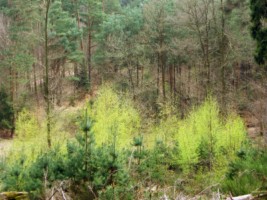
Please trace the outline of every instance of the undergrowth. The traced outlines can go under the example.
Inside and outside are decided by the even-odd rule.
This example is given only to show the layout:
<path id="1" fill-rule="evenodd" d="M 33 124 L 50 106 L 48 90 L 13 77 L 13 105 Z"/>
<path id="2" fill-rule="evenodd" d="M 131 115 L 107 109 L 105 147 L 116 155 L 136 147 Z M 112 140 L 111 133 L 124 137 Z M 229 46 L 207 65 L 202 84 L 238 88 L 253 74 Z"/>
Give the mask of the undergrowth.
<path id="1" fill-rule="evenodd" d="M 239 195 L 252 193 L 256 193 L 262 191 L 267 191 L 267 154 L 266 150 L 261 150 L 251 147 L 247 149 L 237 152 L 238 158 L 230 163 L 228 170 L 226 174 L 226 179 L 223 184 L 224 191 L 230 191 L 234 195 Z"/>
<path id="2" fill-rule="evenodd" d="M 47 148 L 45 142 L 45 131 L 35 118 L 29 111 L 23 110 L 19 115 L 17 122 L 17 130 L 18 134 L 14 144 L 17 151 L 12 152 L 1 161 L 0 169 L 1 191 L 28 191 L 33 199 L 42 199 L 47 197 L 47 189 L 52 188 L 59 181 L 69 182 L 67 190 L 70 194 L 76 194 L 75 199 L 157 199 L 166 193 L 171 196 L 182 192 L 196 194 L 208 186 L 218 182 L 222 183 L 224 191 L 231 191 L 234 195 L 260 188 L 265 184 L 259 179 L 260 175 L 266 176 L 266 168 L 264 163 L 267 159 L 265 154 L 245 153 L 243 157 L 237 156 L 236 152 L 243 148 L 247 150 L 244 125 L 241 119 L 234 113 L 225 118 L 221 118 L 217 102 L 210 97 L 199 107 L 193 109 L 185 119 L 181 120 L 178 117 L 168 105 L 162 106 L 160 119 L 146 129 L 142 128 L 141 116 L 132 102 L 122 94 L 118 94 L 109 88 L 103 88 L 95 100 L 89 103 L 75 118 L 80 127 L 74 138 L 68 136 L 58 128 L 58 133 L 54 137 L 52 149 Z M 222 179 L 227 171 L 227 179 Z M 251 162 L 257 156 L 257 162 Z M 88 187 L 92 190 L 88 193 Z M 171 189 L 165 190 L 166 186 Z"/>

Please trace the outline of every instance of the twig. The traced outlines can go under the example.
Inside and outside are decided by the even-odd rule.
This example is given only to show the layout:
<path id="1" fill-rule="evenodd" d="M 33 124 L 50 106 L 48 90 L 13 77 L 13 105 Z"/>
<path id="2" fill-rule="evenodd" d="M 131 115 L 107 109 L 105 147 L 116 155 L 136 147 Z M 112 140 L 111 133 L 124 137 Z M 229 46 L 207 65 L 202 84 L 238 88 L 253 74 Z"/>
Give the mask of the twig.
<path id="1" fill-rule="evenodd" d="M 230 200 L 233 200 L 233 197 L 231 191 L 229 195 L 231 196 L 229 196 Z"/>
<path id="2" fill-rule="evenodd" d="M 67 200 L 64 192 L 61 186 L 61 191 L 63 199 L 66 200 Z"/>
<path id="3" fill-rule="evenodd" d="M 52 191 L 52 195 L 54 192 L 55 188 L 53 186 Z M 52 200 L 54 200 L 54 196 L 52 196 Z"/>
<path id="4" fill-rule="evenodd" d="M 63 189 L 64 182 L 63 180 L 60 184 L 60 189 L 62 196 L 64 200 L 68 200 L 67 199 L 66 197 Z"/>
<path id="5" fill-rule="evenodd" d="M 97 198 L 97 197 L 92 188 L 92 186 L 91 188 L 88 184 L 88 188 L 93 195 L 96 200 Z"/>
<path id="6" fill-rule="evenodd" d="M 214 184 L 206 188 L 196 195 L 197 196 L 201 195 L 203 193 L 207 190 L 212 188 L 220 184 L 221 183 L 217 183 L 215 184 Z"/>
<path id="7" fill-rule="evenodd" d="M 55 191 L 48 200 L 51 200 L 58 191 L 56 188 Z"/>
<path id="8" fill-rule="evenodd" d="M 134 149 L 133 148 L 130 158 L 128 168 L 129 171 L 131 166 L 134 150 L 135 152 L 135 149 Z"/>

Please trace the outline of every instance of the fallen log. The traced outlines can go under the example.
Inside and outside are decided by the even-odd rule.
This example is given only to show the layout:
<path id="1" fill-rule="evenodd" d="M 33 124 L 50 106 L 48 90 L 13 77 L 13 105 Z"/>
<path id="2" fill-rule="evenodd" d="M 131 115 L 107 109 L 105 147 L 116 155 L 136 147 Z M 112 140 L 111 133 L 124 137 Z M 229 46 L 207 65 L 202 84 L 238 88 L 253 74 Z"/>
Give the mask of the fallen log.
<path id="1" fill-rule="evenodd" d="M 4 193 L 0 193 L 0 200 L 29 200 L 28 193 L 26 192 L 2 192 Z"/>

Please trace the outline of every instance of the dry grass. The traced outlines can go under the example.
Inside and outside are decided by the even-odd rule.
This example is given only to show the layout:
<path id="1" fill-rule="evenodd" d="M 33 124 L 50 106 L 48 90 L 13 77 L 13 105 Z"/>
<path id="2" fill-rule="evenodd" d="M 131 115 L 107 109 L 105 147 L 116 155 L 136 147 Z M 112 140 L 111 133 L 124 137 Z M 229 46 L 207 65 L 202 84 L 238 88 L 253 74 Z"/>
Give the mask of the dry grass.
<path id="1" fill-rule="evenodd" d="M 11 140 L 4 139 L 0 139 L 0 157 L 3 156 L 5 156 L 8 152 L 9 151 L 10 151 L 12 144 L 13 141 Z"/>

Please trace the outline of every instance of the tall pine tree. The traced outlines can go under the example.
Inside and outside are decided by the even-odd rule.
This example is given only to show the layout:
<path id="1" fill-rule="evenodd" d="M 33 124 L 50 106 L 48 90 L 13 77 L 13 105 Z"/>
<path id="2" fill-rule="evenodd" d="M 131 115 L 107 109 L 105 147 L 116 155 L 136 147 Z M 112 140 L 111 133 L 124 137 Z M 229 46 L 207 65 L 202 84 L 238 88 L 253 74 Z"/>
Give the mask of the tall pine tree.
<path id="1" fill-rule="evenodd" d="M 257 47 L 255 55 L 255 59 L 258 64 L 265 64 L 267 60 L 267 25 L 266 27 L 267 21 L 267 1 L 265 0 L 252 0 L 250 1 L 251 15 L 251 20 L 252 24 L 251 31 L 253 39 L 255 39 L 257 43 Z"/>

